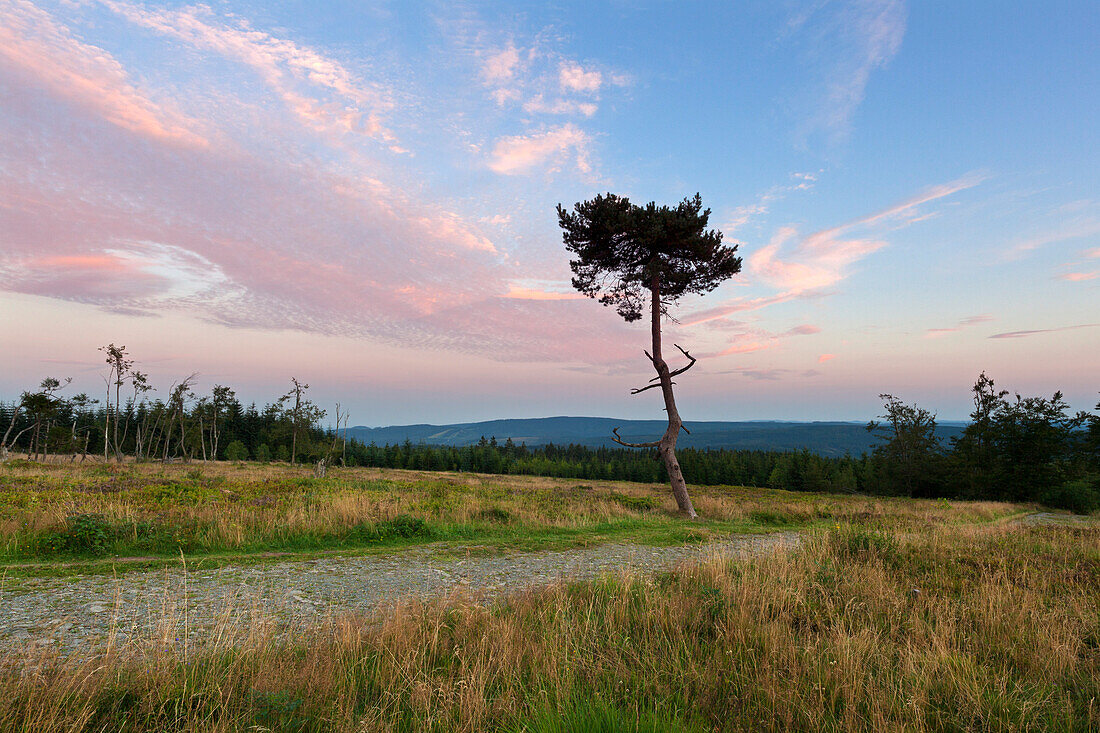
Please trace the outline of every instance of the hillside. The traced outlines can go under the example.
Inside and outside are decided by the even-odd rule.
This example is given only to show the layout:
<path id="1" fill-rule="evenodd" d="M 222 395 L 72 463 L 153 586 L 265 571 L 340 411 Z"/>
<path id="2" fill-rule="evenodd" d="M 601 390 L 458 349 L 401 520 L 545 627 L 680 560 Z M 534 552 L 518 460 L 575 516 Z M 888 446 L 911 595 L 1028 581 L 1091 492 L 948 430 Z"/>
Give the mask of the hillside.
<path id="1" fill-rule="evenodd" d="M 475 444 L 483 437 L 535 446 L 549 444 L 579 444 L 592 447 L 616 445 L 611 439 L 611 429 L 618 426 L 625 441 L 639 442 L 657 439 L 665 430 L 665 422 L 658 420 L 624 420 L 596 417 L 563 417 L 491 420 L 482 422 L 436 425 L 423 424 L 372 428 L 358 425 L 349 429 L 348 436 L 367 444 L 398 444 L 408 440 L 414 443 L 461 446 Z M 685 447 L 723 449 L 752 449 L 785 451 L 806 449 L 824 456 L 859 455 L 869 450 L 876 442 L 861 422 L 704 421 L 685 423 L 691 434 L 681 434 L 679 445 Z M 938 432 L 945 440 L 961 432 L 962 423 L 940 424 Z"/>

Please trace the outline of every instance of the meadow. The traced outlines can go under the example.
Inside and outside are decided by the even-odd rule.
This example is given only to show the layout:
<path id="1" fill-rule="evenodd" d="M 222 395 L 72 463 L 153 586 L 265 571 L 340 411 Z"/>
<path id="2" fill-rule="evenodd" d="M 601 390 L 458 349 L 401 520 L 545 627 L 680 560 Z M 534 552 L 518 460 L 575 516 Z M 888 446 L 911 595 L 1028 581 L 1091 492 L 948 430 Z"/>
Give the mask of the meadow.
<path id="1" fill-rule="evenodd" d="M 372 550 L 427 543 L 470 543 L 503 549 L 546 549 L 620 540 L 649 543 L 701 542 L 727 534 L 804 528 L 854 522 L 904 527 L 988 521 L 1024 512 L 1024 506 L 1003 503 L 927 501 L 792 492 L 744 487 L 698 487 L 693 490 L 701 521 L 681 522 L 669 492 L 661 486 L 604 481 L 583 483 L 547 478 L 360 468 L 331 470 L 325 478 L 315 478 L 312 469 L 276 463 L 110 464 L 35 463 L 15 460 L 0 467 L 0 564 L 9 568 L 53 566 L 119 567 L 184 556 L 195 559 L 312 552 Z"/>
<path id="2" fill-rule="evenodd" d="M 656 574 L 613 573 L 598 580 L 524 589 L 491 604 L 463 594 L 426 602 L 409 599 L 383 612 L 330 615 L 306 633 L 289 639 L 263 623 L 221 628 L 196 646 L 123 644 L 96 656 L 66 656 L 45 648 L 7 656 L 0 673 L 0 731 L 488 731 L 1022 731 L 1084 731 L 1100 729 L 1100 528 L 1093 522 L 1049 526 L 1020 521 L 1034 506 L 799 493 L 739 487 L 695 488 L 694 499 L 703 521 L 679 520 L 664 486 L 368 469 L 337 470 L 318 480 L 307 469 L 255 464 L 77 466 L 15 463 L 0 469 L 1 561 L 9 575 L 129 568 L 185 556 L 189 565 L 312 553 L 397 552 L 410 545 L 476 546 L 505 553 L 609 542 L 697 543 L 734 533 L 797 529 L 800 546 L 736 560 L 719 557 Z"/>

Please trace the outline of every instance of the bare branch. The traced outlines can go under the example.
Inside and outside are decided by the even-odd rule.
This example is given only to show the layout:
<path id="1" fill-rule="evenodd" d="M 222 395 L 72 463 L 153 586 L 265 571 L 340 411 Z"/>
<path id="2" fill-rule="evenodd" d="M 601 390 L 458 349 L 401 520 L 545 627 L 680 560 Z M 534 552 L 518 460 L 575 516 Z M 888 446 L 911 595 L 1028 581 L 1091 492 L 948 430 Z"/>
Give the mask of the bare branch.
<path id="1" fill-rule="evenodd" d="M 692 433 L 682 424 L 680 425 L 681 429 L 686 433 L 690 435 Z"/>
<path id="2" fill-rule="evenodd" d="M 619 428 L 617 427 L 612 430 L 614 436 L 613 441 L 623 446 L 635 448 L 643 448 L 658 447 L 660 443 L 659 441 L 640 443 L 629 443 L 622 440 L 618 432 Z"/>
<path id="3" fill-rule="evenodd" d="M 691 356 L 689 352 L 680 347 L 676 344 L 673 345 L 685 355 L 690 361 L 687 365 L 671 372 L 670 377 L 684 373 L 693 366 L 697 360 L 695 357 Z"/>
<path id="4" fill-rule="evenodd" d="M 634 395 L 638 394 L 652 388 L 661 387 L 660 383 L 653 383 L 641 388 L 636 388 L 631 390 L 631 394 Z M 671 382 L 670 384 L 675 385 L 675 382 Z"/>

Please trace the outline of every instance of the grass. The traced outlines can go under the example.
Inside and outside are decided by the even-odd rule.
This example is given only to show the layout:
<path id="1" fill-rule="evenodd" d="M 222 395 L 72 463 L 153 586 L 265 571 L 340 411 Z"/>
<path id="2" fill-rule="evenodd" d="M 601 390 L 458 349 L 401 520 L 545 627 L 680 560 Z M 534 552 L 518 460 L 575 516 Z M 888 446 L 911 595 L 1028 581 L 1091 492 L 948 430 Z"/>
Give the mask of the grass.
<path id="1" fill-rule="evenodd" d="M 487 607 L 459 597 L 426 604 L 408 602 L 384 616 L 339 616 L 294 639 L 281 638 L 260 622 L 247 628 L 226 627 L 185 651 L 168 636 L 157 645 L 132 644 L 96 658 L 66 658 L 47 652 L 0 667 L 0 730 L 9 731 L 909 731 L 1088 731 L 1100 728 L 1100 527 L 1023 527 L 1010 523 L 906 525 L 841 522 L 811 533 L 798 549 L 736 562 L 717 559 L 655 576 L 622 575 L 528 591 Z"/>
<path id="2" fill-rule="evenodd" d="M 311 469 L 277 464 L 221 463 L 181 465 L 32 463 L 16 460 L 0 467 L 0 565 L 10 576 L 141 569 L 185 555 L 190 561 L 261 560 L 272 555 L 363 552 L 431 543 L 446 547 L 473 544 L 503 550 L 557 549 L 613 541 L 671 544 L 702 541 L 728 534 L 806 528 L 840 522 L 886 523 L 894 527 L 918 527 L 991 521 L 1023 510 L 1019 506 L 987 502 L 955 503 L 804 494 L 740 487 L 693 488 L 695 504 L 704 519 L 687 524 L 678 517 L 667 487 L 601 481 L 583 485 L 548 478 L 426 473 L 377 469 L 333 469 L 327 478 L 313 478 Z"/>

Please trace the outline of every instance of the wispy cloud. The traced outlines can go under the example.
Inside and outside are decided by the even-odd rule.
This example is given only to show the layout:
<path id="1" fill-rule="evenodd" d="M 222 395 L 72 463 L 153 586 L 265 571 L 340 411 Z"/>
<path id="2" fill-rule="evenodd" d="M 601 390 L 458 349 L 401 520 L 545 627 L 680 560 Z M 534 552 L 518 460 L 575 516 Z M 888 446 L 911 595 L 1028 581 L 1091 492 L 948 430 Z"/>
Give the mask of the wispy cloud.
<path id="1" fill-rule="evenodd" d="M 1092 280 L 1100 276 L 1100 271 L 1093 271 L 1089 272 L 1069 272 L 1058 275 L 1057 278 L 1065 281 L 1074 282 L 1080 282 Z"/>
<path id="2" fill-rule="evenodd" d="M 1062 332 L 1066 331 L 1091 328 L 1100 327 L 1100 323 L 1090 323 L 1047 329 L 1043 329 L 1025 330 L 1000 333 L 989 336 L 990 339 L 1018 339 L 1041 334 Z"/>
<path id="3" fill-rule="evenodd" d="M 848 0 L 841 3 L 815 3 L 810 9 L 790 17 L 789 28 L 793 37 L 804 42 L 808 48 L 806 55 L 814 58 L 822 73 L 818 82 L 823 90 L 815 95 L 814 110 L 808 113 L 802 134 L 823 130 L 835 139 L 844 137 L 850 128 L 855 112 L 864 99 L 872 73 L 888 65 L 900 49 L 906 31 L 907 9 L 904 0 Z M 823 64 L 821 58 L 829 59 Z"/>
<path id="4" fill-rule="evenodd" d="M 1024 256 L 1035 250 L 1052 245 L 1100 235 L 1100 218 L 1097 214 L 1097 205 L 1089 201 L 1087 210 L 1076 212 L 1068 216 L 1064 213 L 1058 212 L 1059 223 L 1051 229 L 1028 236 L 1017 241 L 1008 252 L 1008 259 L 1014 259 Z M 1100 256 L 1100 247 L 1085 253 L 1086 258 Z"/>
<path id="5" fill-rule="evenodd" d="M 394 136 L 383 126 L 383 114 L 392 108 L 391 92 L 378 84 L 369 84 L 357 79 L 338 61 L 307 46 L 245 25 L 235 25 L 217 18 L 208 6 L 186 7 L 180 10 L 154 9 L 115 0 L 98 0 L 101 4 L 132 23 L 162 35 L 173 37 L 199 49 L 210 51 L 249 66 L 282 98 L 287 107 L 305 125 L 325 133 L 357 133 L 394 143 Z"/>
<path id="6" fill-rule="evenodd" d="M 809 378 L 819 376 L 820 372 L 816 369 L 800 370 L 785 368 L 753 368 L 745 367 L 723 370 L 715 373 L 720 374 L 739 375 L 755 381 L 772 381 L 789 380 L 792 376 Z"/>
<path id="7" fill-rule="evenodd" d="M 205 147 L 208 143 L 198 123 L 175 110 L 170 103 L 153 101 L 148 92 L 139 89 L 122 66 L 109 52 L 76 40 L 70 31 L 32 3 L 21 0 L 3 0 L 0 4 L 0 58 L 9 69 L 32 79 L 51 94 L 96 113 L 109 122 L 136 134 L 189 147 Z"/>
<path id="8" fill-rule="evenodd" d="M 763 329 L 740 326 L 740 331 L 727 338 L 727 343 L 725 348 L 715 352 L 701 353 L 699 357 L 708 358 L 755 352 L 771 348 L 782 341 L 793 337 L 813 335 L 818 333 L 822 330 L 813 324 L 801 324 L 780 333 L 773 333 Z"/>
<path id="9" fill-rule="evenodd" d="M 0 0 L 0 82 L 20 104 L 5 107 L 0 118 L 0 290 L 88 304 L 111 312 L 149 315 L 183 313 L 198 320 L 247 329 L 284 329 L 369 339 L 400 346 L 483 353 L 494 359 L 561 359 L 560 344 L 569 340 L 582 360 L 599 364 L 621 358 L 629 342 L 617 320 L 597 321 L 577 330 L 589 307 L 572 295 L 522 282 L 526 272 L 496 240 L 492 228 L 508 224 L 508 216 L 482 210 L 475 213 L 423 193 L 425 184 L 409 169 L 398 174 L 367 159 L 352 142 L 356 135 L 388 145 L 389 137 L 368 118 L 390 109 L 386 87 L 358 77 L 328 54 L 279 33 L 257 29 L 238 17 L 224 19 L 201 7 L 170 11 L 109 1 L 110 11 L 153 33 L 144 42 L 169 46 L 182 41 L 201 59 L 217 59 L 219 85 L 227 76 L 256 74 L 263 83 L 246 87 L 252 97 L 245 102 L 200 74 L 193 87 L 141 89 L 109 51 L 81 40 L 56 17 L 21 2 Z M 493 161 L 501 171 L 519 173 L 534 165 L 587 167 L 588 135 L 571 124 L 501 141 Z M 205 113 L 194 119 L 176 111 L 177 106 Z M 317 126 L 308 123 L 310 110 L 322 112 Z M 267 155 L 266 143 L 279 147 L 279 155 Z"/>
<path id="10" fill-rule="evenodd" d="M 933 338 L 960 331 L 966 328 L 981 324 L 990 322 L 994 320 L 992 316 L 988 314 L 981 314 L 961 319 L 954 327 L 932 328 L 926 329 L 925 336 L 928 338 Z"/>
<path id="11" fill-rule="evenodd" d="M 484 78 L 491 83 L 499 83 L 511 80 L 515 75 L 520 63 L 520 53 L 514 45 L 510 44 L 504 48 L 494 52 L 487 53 L 482 68 Z"/>
<path id="12" fill-rule="evenodd" d="M 876 233 L 886 227 L 894 230 L 908 226 L 925 218 L 919 210 L 921 206 L 977 185 L 985 178 L 980 174 L 969 174 L 952 181 L 930 187 L 889 207 L 837 226 L 821 230 L 799 239 L 797 227 L 784 225 L 778 229 L 768 244 L 752 252 L 747 259 L 747 270 L 757 278 L 778 290 L 776 295 L 736 299 L 717 307 L 689 314 L 683 320 L 685 325 L 694 325 L 740 312 L 755 310 L 800 298 L 821 296 L 846 277 L 854 264 L 888 244 Z"/>
<path id="13" fill-rule="evenodd" d="M 758 196 L 753 203 L 737 207 L 731 211 L 726 220 L 723 230 L 725 234 L 731 235 L 754 219 L 768 213 L 772 203 L 782 199 L 789 193 L 797 191 L 805 191 L 813 188 L 817 180 L 817 173 L 795 172 L 790 175 L 791 182 L 785 184 L 773 186 Z"/>

